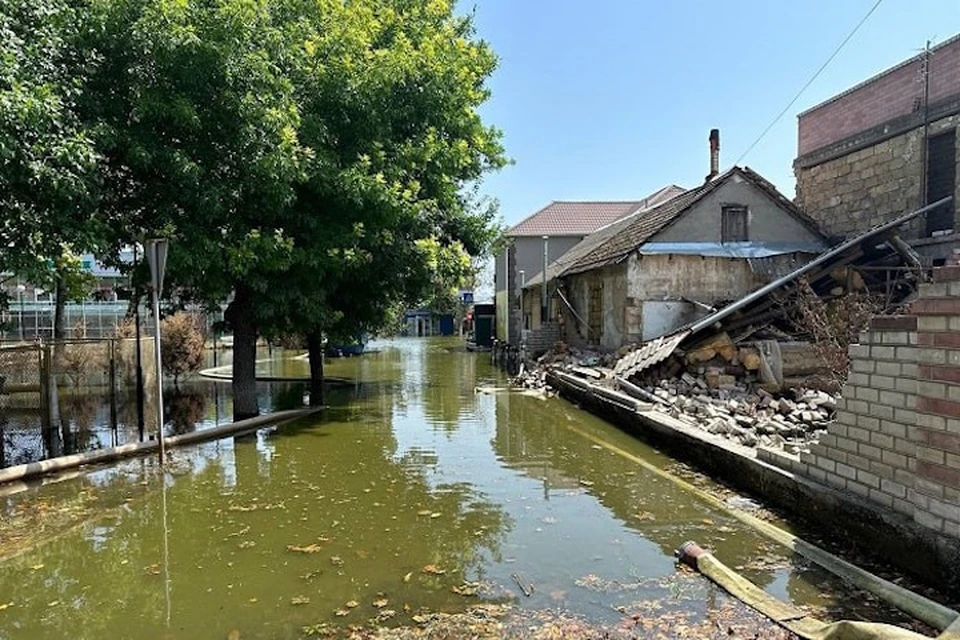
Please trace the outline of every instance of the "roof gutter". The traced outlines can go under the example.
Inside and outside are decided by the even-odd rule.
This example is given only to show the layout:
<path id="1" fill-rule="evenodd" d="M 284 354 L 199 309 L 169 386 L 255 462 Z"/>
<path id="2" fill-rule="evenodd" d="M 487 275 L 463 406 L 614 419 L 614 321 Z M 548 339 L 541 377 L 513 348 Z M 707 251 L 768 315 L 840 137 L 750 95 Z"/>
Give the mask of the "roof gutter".
<path id="1" fill-rule="evenodd" d="M 922 214 L 952 201 L 952 196 L 948 196 L 943 199 L 897 218 L 853 239 L 847 241 L 837 247 L 822 254 L 818 257 L 795 271 L 764 286 L 736 302 L 694 324 L 690 328 L 690 334 L 694 334 L 726 318 L 741 308 L 768 295 L 769 293 L 811 271 L 830 259 L 871 238 L 898 227 Z"/>

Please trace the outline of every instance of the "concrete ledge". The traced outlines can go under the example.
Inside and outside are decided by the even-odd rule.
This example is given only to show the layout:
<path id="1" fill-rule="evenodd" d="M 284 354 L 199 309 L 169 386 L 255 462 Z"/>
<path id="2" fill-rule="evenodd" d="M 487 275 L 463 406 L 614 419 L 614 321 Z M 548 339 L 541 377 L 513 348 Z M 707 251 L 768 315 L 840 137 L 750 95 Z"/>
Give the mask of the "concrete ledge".
<path id="1" fill-rule="evenodd" d="M 119 459 L 145 455 L 159 450 L 159 441 L 153 440 L 147 442 L 133 443 L 110 448 L 19 465 L 0 470 L 0 484 L 26 479 L 87 465 L 108 462 Z M 165 438 L 164 442 L 167 449 L 243 434 L 258 430 L 263 427 L 291 421 L 317 412 L 320 409 L 300 409 L 276 412 L 209 429 Z"/>
<path id="2" fill-rule="evenodd" d="M 197 373 L 198 376 L 218 381 L 232 381 L 232 365 L 224 365 L 216 367 L 202 370 Z M 257 382 L 309 382 L 309 376 L 256 376 Z M 356 383 L 351 379 L 333 376 L 324 376 L 324 383 L 336 386 L 350 386 Z"/>
<path id="3" fill-rule="evenodd" d="M 960 544 L 951 544 L 902 514 L 869 502 L 854 494 L 837 490 L 758 459 L 756 450 L 730 442 L 687 425 L 656 410 L 637 411 L 594 392 L 594 385 L 564 373 L 548 372 L 546 379 L 562 396 L 629 433 L 660 445 L 677 457 L 690 462 L 713 476 L 828 530 L 839 530 L 843 536 L 852 536 L 897 567 L 954 594 L 960 594 Z M 911 549 L 909 554 L 902 553 L 905 548 Z"/>

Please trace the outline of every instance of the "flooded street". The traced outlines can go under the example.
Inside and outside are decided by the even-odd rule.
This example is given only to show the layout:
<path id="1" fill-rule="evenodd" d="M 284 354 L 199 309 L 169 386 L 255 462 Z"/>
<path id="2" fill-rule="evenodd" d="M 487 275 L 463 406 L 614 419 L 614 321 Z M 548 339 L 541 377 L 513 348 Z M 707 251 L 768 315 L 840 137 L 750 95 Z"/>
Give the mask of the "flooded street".
<path id="1" fill-rule="evenodd" d="M 377 344 L 375 354 L 328 362 L 327 374 L 355 381 L 329 390 L 329 409 L 321 415 L 249 437 L 172 451 L 165 473 L 150 459 L 134 460 L 23 491 L 0 487 L 0 638 L 228 638 L 298 638 L 329 625 L 410 624 L 430 611 L 458 611 L 476 602 L 509 602 L 522 609 L 560 612 L 599 624 L 619 625 L 632 614 L 693 625 L 737 604 L 700 576 L 676 569 L 672 551 L 687 540 L 696 540 L 772 594 L 799 605 L 821 607 L 846 597 L 835 581 L 781 553 L 756 532 L 620 454 L 626 452 L 662 467 L 672 462 L 639 441 L 563 401 L 503 390 L 506 381 L 483 354 L 466 353 L 458 341 L 405 339 Z M 307 372 L 307 362 L 290 359 L 278 367 L 286 376 Z M 287 385 L 287 395 L 300 394 L 299 385 Z"/>

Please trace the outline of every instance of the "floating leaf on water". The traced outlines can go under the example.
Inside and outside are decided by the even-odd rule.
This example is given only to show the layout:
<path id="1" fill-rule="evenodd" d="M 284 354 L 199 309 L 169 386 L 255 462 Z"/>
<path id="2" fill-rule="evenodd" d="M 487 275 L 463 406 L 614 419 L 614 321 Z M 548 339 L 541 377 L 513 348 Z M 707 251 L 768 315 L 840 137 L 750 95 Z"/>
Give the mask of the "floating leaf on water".
<path id="1" fill-rule="evenodd" d="M 451 587 L 451 591 L 457 595 L 466 596 L 476 596 L 480 587 L 480 583 L 464 582 L 463 584 L 454 586 Z"/>
<path id="2" fill-rule="evenodd" d="M 302 553 L 312 554 L 321 551 L 321 547 L 318 543 L 314 543 L 304 546 L 289 544 L 286 548 L 288 551 Z"/>
<path id="3" fill-rule="evenodd" d="M 384 609 L 378 613 L 376 617 L 374 618 L 375 622 L 380 623 L 392 618 L 396 615 L 396 611 L 389 609 Z"/>
<path id="4" fill-rule="evenodd" d="M 423 567 L 422 570 L 423 573 L 434 575 L 442 575 L 447 572 L 433 564 L 428 564 Z"/>
<path id="5" fill-rule="evenodd" d="M 310 600 L 308 596 L 299 595 L 292 597 L 290 601 L 291 605 L 302 605 L 309 604 Z"/>
<path id="6" fill-rule="evenodd" d="M 319 623 L 314 625 L 304 626 L 301 630 L 304 635 L 308 637 L 322 637 L 320 638 L 334 637 L 339 634 L 336 628 L 332 627 L 326 623 Z"/>

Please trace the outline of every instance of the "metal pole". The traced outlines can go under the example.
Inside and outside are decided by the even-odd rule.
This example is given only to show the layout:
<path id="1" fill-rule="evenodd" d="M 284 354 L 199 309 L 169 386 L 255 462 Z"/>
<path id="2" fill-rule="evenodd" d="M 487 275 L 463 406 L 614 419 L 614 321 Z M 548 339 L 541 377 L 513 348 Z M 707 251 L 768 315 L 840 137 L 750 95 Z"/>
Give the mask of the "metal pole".
<path id="1" fill-rule="evenodd" d="M 19 326 L 19 338 L 21 342 L 24 340 L 24 307 L 23 294 L 25 287 L 20 282 L 19 276 L 18 278 L 17 290 L 18 292 L 19 318 L 18 324 Z"/>
<path id="2" fill-rule="evenodd" d="M 918 206 L 922 207 L 929 204 L 929 197 L 927 185 L 928 179 L 928 149 L 929 127 L 929 87 L 930 41 L 927 40 L 921 63 L 921 71 L 923 86 L 923 107 L 922 134 L 920 144 L 920 169 L 919 202 Z M 921 237 L 930 236 L 932 231 L 930 218 L 932 211 L 924 216 L 921 223 L 925 228 L 920 230 Z"/>
<path id="3" fill-rule="evenodd" d="M 549 237 L 545 235 L 543 238 L 543 256 L 542 279 L 541 302 L 541 325 L 548 320 L 548 314 L 547 283 L 548 279 L 547 275 L 548 259 L 548 243 Z"/>
<path id="4" fill-rule="evenodd" d="M 135 303 L 135 326 L 136 348 L 136 389 L 137 411 L 138 427 L 141 440 L 144 438 L 144 386 L 142 364 L 141 341 L 140 304 L 139 286 L 135 285 L 134 291 Z M 133 244 L 133 257 L 134 269 L 137 265 L 137 243 Z"/>
<path id="5" fill-rule="evenodd" d="M 157 430 L 161 465 L 165 460 L 165 449 L 163 435 L 163 427 L 164 423 L 163 410 L 163 387 L 161 359 L 160 324 L 159 301 L 159 296 L 155 286 L 152 290 L 153 313 L 155 326 L 154 327 L 154 353 L 156 369 Z"/>
<path id="6" fill-rule="evenodd" d="M 506 320 L 504 328 L 504 342 L 509 344 L 510 317 L 511 313 L 511 309 L 509 289 L 509 246 L 504 251 L 504 278 L 505 294 L 504 298 L 505 306 L 505 312 Z"/>
<path id="7" fill-rule="evenodd" d="M 159 299 L 162 291 L 168 244 L 166 239 L 150 239 L 146 247 L 146 254 L 151 270 L 151 282 L 154 322 L 154 351 L 155 363 L 157 415 L 157 429 L 161 466 L 165 460 L 165 448 L 163 436 L 164 421 L 163 416 L 163 378 L 161 348 L 161 328 Z"/>

